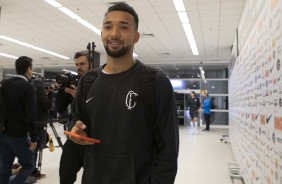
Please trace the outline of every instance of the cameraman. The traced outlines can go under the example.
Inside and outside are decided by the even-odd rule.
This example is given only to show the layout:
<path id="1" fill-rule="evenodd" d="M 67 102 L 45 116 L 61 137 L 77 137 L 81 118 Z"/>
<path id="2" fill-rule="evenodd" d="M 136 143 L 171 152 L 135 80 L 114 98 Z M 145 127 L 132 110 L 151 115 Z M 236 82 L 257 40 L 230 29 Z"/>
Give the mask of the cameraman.
<path id="1" fill-rule="evenodd" d="M 44 78 L 40 79 L 42 80 L 36 80 L 38 79 L 33 80 L 33 83 L 35 87 L 36 91 L 36 120 L 38 136 L 38 143 L 36 148 L 34 152 L 34 165 L 36 166 L 36 164 L 39 150 L 44 148 L 44 146 L 46 143 L 46 138 L 47 132 L 45 127 L 47 126 L 48 120 L 49 109 L 51 108 L 52 102 L 52 95 L 53 91 L 50 87 L 50 86 L 45 83 Z M 31 176 L 35 177 L 39 179 L 40 178 L 45 177 L 45 174 L 41 174 L 41 170 L 40 172 L 36 167 L 35 168 L 32 173 Z"/>
<path id="2" fill-rule="evenodd" d="M 72 184 L 76 181 L 76 177 L 77 173 L 83 165 L 84 159 L 84 147 L 71 141 L 68 138 L 63 147 L 63 151 L 61 156 L 59 172 L 60 180 L 60 184 Z M 61 85 L 58 90 L 56 97 L 55 103 L 56 107 L 58 113 L 64 113 L 68 108 L 68 107 L 72 102 L 77 90 L 76 84 L 70 84 L 70 86 Z M 74 60 L 78 75 L 80 76 L 86 72 L 91 69 L 90 61 L 88 51 L 82 51 L 75 53 Z M 70 113 L 69 112 L 69 124 L 73 121 Z"/>

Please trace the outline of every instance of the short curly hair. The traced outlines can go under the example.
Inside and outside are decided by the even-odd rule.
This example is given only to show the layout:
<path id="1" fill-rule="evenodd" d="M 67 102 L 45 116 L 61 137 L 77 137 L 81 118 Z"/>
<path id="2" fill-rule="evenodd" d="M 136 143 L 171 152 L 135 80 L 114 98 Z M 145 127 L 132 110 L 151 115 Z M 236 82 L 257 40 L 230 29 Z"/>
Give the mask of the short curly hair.
<path id="1" fill-rule="evenodd" d="M 109 13 L 113 11 L 121 11 L 126 12 L 132 15 L 134 19 L 134 21 L 136 25 L 136 29 L 138 30 L 139 19 L 138 15 L 134 9 L 126 3 L 125 2 L 121 2 L 119 3 L 112 5 L 114 6 L 109 7 L 106 13 L 105 12 L 105 16 Z"/>
<path id="2" fill-rule="evenodd" d="M 32 58 L 26 56 L 22 56 L 18 58 L 15 62 L 15 66 L 17 74 L 22 75 L 24 75 L 29 67 L 32 67 L 32 60 L 33 62 Z"/>

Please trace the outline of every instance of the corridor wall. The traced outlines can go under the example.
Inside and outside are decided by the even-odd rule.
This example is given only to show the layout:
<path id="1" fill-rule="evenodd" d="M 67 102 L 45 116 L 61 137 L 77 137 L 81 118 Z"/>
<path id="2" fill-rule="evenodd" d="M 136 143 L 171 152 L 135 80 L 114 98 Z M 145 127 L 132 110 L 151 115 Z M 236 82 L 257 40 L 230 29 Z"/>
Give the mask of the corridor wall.
<path id="1" fill-rule="evenodd" d="M 229 132 L 232 149 L 236 159 L 242 169 L 242 174 L 246 184 L 282 184 L 282 71 L 281 67 L 282 51 L 282 0 L 266 0 L 246 40 L 234 65 L 229 81 Z"/>

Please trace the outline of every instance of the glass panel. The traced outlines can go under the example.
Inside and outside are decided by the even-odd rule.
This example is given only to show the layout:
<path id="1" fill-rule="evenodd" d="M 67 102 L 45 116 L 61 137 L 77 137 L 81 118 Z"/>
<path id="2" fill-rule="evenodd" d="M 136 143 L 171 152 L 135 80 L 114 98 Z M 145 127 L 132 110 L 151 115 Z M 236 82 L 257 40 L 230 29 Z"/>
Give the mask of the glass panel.
<path id="1" fill-rule="evenodd" d="M 3 79 L 7 79 L 14 76 L 16 73 L 16 69 L 14 68 L 4 68 L 3 71 Z M 42 68 L 37 68 L 33 66 L 33 72 L 35 73 L 39 73 L 40 75 L 41 69 Z"/>
<path id="2" fill-rule="evenodd" d="M 228 81 L 226 80 L 221 81 L 219 80 L 205 80 L 207 81 L 202 83 L 202 89 L 204 90 L 208 90 L 206 91 L 210 94 L 228 94 Z"/>
<path id="3" fill-rule="evenodd" d="M 205 70 L 205 78 L 227 78 L 227 70 L 215 70 L 217 71 L 213 70 Z M 202 67 L 205 68 L 205 66 Z"/>
<path id="4" fill-rule="evenodd" d="M 216 111 L 217 110 L 227 110 L 228 108 L 228 96 L 210 96 L 211 99 L 214 103 Z"/>
<path id="5" fill-rule="evenodd" d="M 211 115 L 211 125 L 228 125 L 228 112 L 212 112 Z M 205 121 L 203 117 L 202 116 L 203 122 L 204 125 L 205 123 Z"/>
<path id="6" fill-rule="evenodd" d="M 191 79 L 170 79 L 172 85 L 174 90 L 185 89 L 200 89 L 200 80 L 198 79 L 195 80 Z"/>
<path id="7" fill-rule="evenodd" d="M 215 112 L 211 112 L 211 124 L 214 125 L 228 125 L 228 112 L 223 112 L 217 111 Z M 184 110 L 184 117 L 183 114 L 179 120 L 179 124 L 184 124 L 186 126 L 190 126 L 190 121 L 191 121 L 189 113 L 189 110 Z M 202 113 L 200 113 L 200 118 L 202 121 L 204 125 L 205 123 L 204 117 Z"/>

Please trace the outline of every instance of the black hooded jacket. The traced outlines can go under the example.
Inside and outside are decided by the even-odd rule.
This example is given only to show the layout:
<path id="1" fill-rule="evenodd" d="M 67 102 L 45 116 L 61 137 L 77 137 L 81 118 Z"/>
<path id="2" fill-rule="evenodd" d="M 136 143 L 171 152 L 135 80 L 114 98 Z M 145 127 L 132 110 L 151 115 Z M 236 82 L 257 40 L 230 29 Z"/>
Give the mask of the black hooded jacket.
<path id="1" fill-rule="evenodd" d="M 149 127 L 144 112 L 145 107 L 143 103 L 134 101 L 133 97 L 139 94 L 138 82 L 137 82 L 141 64 L 140 62 L 136 62 L 134 66 L 127 71 L 121 73 L 108 75 L 100 71 L 88 93 L 85 105 L 86 112 L 82 112 L 81 100 L 82 96 L 80 87 L 84 84 L 79 83 L 77 93 L 72 105 L 72 112 L 75 119 L 84 120 L 87 127 L 88 136 L 94 138 L 101 140 L 101 143 L 88 146 L 85 156 L 84 170 L 82 182 L 84 184 L 173 184 L 177 171 L 177 162 L 179 143 L 178 125 L 175 98 L 171 84 L 166 75 L 160 71 L 157 72 L 156 77 L 157 92 L 156 103 L 157 112 L 156 117 L 156 121 L 152 127 Z M 159 144 L 154 144 L 153 132 L 158 133 Z"/>

